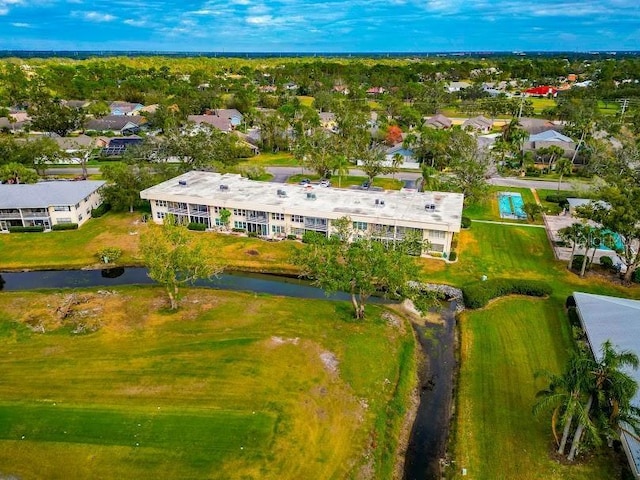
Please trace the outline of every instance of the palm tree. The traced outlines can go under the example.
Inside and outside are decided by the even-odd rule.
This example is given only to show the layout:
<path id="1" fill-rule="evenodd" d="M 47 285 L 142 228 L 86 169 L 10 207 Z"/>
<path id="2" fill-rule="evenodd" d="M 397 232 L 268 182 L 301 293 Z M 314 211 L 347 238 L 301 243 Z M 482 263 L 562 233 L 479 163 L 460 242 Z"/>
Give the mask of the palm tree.
<path id="1" fill-rule="evenodd" d="M 349 162 L 346 155 L 336 155 L 335 160 L 334 167 L 334 171 L 338 176 L 338 186 L 341 187 L 341 180 L 343 176 L 349 174 Z"/>
<path id="2" fill-rule="evenodd" d="M 567 158 L 563 158 L 557 161 L 555 170 L 559 175 L 558 186 L 557 191 L 560 192 L 560 188 L 563 176 L 572 172 L 572 164 Z"/>
<path id="3" fill-rule="evenodd" d="M 587 412 L 583 407 L 582 402 L 585 376 L 579 369 L 584 363 L 579 361 L 579 355 L 572 355 L 569 360 L 565 371 L 561 376 L 545 370 L 536 373 L 536 377 L 543 376 L 549 380 L 549 385 L 546 389 L 539 391 L 536 395 L 540 400 L 533 406 L 533 412 L 536 416 L 543 410 L 553 407 L 552 424 L 552 431 L 558 447 L 558 454 L 564 454 L 568 438 L 571 431 L 573 420 L 576 416 L 581 423 L 586 421 Z M 562 439 L 558 440 L 557 428 L 558 420 L 563 427 Z"/>
<path id="4" fill-rule="evenodd" d="M 630 403 L 638 387 L 637 382 L 622 370 L 628 367 L 637 369 L 640 362 L 637 355 L 629 351 L 616 351 L 611 342 L 607 340 L 601 347 L 601 354 L 599 359 L 584 357 L 580 359 L 581 366 L 580 371 L 588 373 L 585 380 L 589 383 L 590 396 L 585 409 L 588 413 L 591 407 L 595 403 L 595 411 L 592 416 L 600 419 L 599 425 L 602 433 L 609 436 L 612 431 L 620 428 L 617 422 L 624 418 L 634 419 L 631 424 L 638 425 L 637 409 L 633 408 Z M 588 426 L 588 422 L 581 422 L 574 435 L 570 452 L 567 459 L 573 461 L 578 450 L 584 429 Z"/>
<path id="5" fill-rule="evenodd" d="M 558 231 L 560 238 L 564 241 L 571 244 L 572 248 L 571 254 L 567 268 L 571 269 L 575 252 L 576 247 L 583 242 L 584 232 L 584 228 L 582 224 L 578 223 L 574 223 L 568 227 L 563 228 Z"/>

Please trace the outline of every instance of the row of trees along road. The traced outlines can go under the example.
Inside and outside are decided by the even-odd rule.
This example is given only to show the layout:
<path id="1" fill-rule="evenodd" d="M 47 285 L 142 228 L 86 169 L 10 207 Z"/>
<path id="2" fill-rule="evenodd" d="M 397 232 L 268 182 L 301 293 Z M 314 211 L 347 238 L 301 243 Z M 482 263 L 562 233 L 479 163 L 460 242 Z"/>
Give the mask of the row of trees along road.
<path id="1" fill-rule="evenodd" d="M 610 445 L 614 439 L 619 437 L 622 425 L 636 435 L 640 434 L 640 410 L 630 403 L 638 388 L 637 382 L 623 370 L 629 367 L 637 369 L 639 362 L 636 355 L 628 351 L 617 351 L 608 340 L 602 345 L 599 357 L 595 359 L 589 351 L 573 354 L 568 361 L 564 372 L 560 375 L 547 371 L 538 372 L 535 376 L 547 378 L 549 386 L 537 393 L 538 400 L 533 409 L 535 415 L 552 409 L 551 425 L 554 438 L 558 446 L 557 454 L 565 455 L 567 446 L 571 445 L 566 459 L 573 461 L 587 438 L 593 445 L 601 445 L 605 439 Z M 558 427 L 562 428 L 562 435 L 558 436 Z"/>

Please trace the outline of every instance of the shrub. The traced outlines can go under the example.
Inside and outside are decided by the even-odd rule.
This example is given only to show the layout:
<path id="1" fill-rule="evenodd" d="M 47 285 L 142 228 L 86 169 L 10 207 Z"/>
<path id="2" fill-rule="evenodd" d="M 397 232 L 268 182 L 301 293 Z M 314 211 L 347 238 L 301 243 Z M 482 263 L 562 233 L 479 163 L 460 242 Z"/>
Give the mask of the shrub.
<path id="1" fill-rule="evenodd" d="M 599 262 L 601 266 L 608 269 L 613 268 L 613 260 L 611 257 L 607 256 L 604 256 L 600 257 Z"/>
<path id="2" fill-rule="evenodd" d="M 567 312 L 569 321 L 572 327 L 581 327 L 581 325 L 579 317 L 577 313 L 577 308 L 574 306 L 568 308 Z"/>
<path id="3" fill-rule="evenodd" d="M 200 231 L 205 231 L 207 227 L 207 225 L 202 223 L 190 222 L 187 226 L 187 227 L 189 230 Z"/>
<path id="4" fill-rule="evenodd" d="M 312 244 L 323 244 L 327 243 L 327 239 L 326 235 L 313 231 L 305 231 L 302 237 L 302 242 Z"/>
<path id="5" fill-rule="evenodd" d="M 464 228 L 470 228 L 471 226 L 471 220 L 469 217 L 463 216 L 462 215 L 461 222 L 461 227 Z"/>
<path id="6" fill-rule="evenodd" d="M 91 216 L 95 218 L 98 218 L 102 216 L 106 213 L 111 209 L 111 205 L 107 203 L 102 203 L 101 205 L 91 211 Z"/>
<path id="7" fill-rule="evenodd" d="M 563 195 L 551 194 L 550 194 L 545 197 L 546 202 L 555 203 L 559 204 L 568 202 L 567 201 L 567 197 Z"/>
<path id="8" fill-rule="evenodd" d="M 640 269 L 633 271 L 633 273 L 631 279 L 633 283 L 640 283 Z"/>
<path id="9" fill-rule="evenodd" d="M 443 253 L 441 252 L 429 252 L 429 255 L 432 257 L 437 258 L 441 258 L 443 257 Z"/>
<path id="10" fill-rule="evenodd" d="M 455 261 L 457 258 L 457 253 L 455 251 L 451 251 L 449 255 L 449 260 L 451 261 Z"/>
<path id="11" fill-rule="evenodd" d="M 297 238 L 297 236 L 292 234 L 288 234 L 286 238 L 289 240 L 296 240 Z"/>
<path id="12" fill-rule="evenodd" d="M 73 230 L 77 230 L 78 228 L 78 224 L 76 223 L 65 223 L 61 224 L 56 224 L 52 226 L 52 230 L 55 231 Z"/>
<path id="13" fill-rule="evenodd" d="M 551 294 L 552 290 L 550 286 L 544 282 L 531 280 L 511 279 L 494 279 L 471 284 L 463 289 L 463 296 L 465 305 L 469 308 L 474 309 L 481 308 L 488 304 L 490 300 L 503 296 L 513 294 L 541 297 Z"/>
<path id="14" fill-rule="evenodd" d="M 584 255 L 575 255 L 572 261 L 571 266 L 572 270 L 580 272 L 582 268 L 583 261 L 585 257 Z M 586 263 L 586 269 L 589 269 L 590 260 L 587 256 Z"/>
<path id="15" fill-rule="evenodd" d="M 576 304 L 575 299 L 573 295 L 569 295 L 566 300 L 565 303 L 565 307 L 567 308 L 576 307 Z"/>
<path id="16" fill-rule="evenodd" d="M 106 264 L 115 262 L 120 258 L 122 254 L 122 249 L 115 247 L 107 247 L 102 249 L 96 254 L 99 260 Z"/>
<path id="17" fill-rule="evenodd" d="M 255 238 L 258 237 L 258 233 L 256 232 L 249 232 L 248 234 L 248 238 L 249 237 Z"/>
<path id="18" fill-rule="evenodd" d="M 29 226 L 25 227 L 19 226 L 13 226 L 8 228 L 9 232 L 12 233 L 22 233 L 43 232 L 44 230 L 44 226 Z"/>
<path id="19" fill-rule="evenodd" d="M 232 232 L 243 233 L 244 233 L 247 231 L 243 228 L 238 228 L 234 227 L 233 229 L 232 227 Z"/>

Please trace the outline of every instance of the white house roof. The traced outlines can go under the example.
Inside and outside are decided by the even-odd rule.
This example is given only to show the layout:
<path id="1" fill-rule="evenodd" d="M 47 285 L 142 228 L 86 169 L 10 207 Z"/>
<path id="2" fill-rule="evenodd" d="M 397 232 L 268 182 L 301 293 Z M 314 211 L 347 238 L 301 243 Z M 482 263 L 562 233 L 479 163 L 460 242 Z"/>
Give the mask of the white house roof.
<path id="1" fill-rule="evenodd" d="M 601 354 L 600 348 L 605 341 L 610 340 L 615 349 L 628 350 L 640 356 L 640 301 L 636 300 L 584 293 L 574 291 L 573 295 L 579 315 L 593 353 L 597 359 Z M 640 478 L 640 441 L 630 433 L 623 430 L 622 440 L 624 445 L 636 478 Z M 640 383 L 640 370 L 629 369 L 627 373 Z M 638 391 L 632 401 L 635 406 L 640 407 L 640 394 Z"/>
<path id="2" fill-rule="evenodd" d="M 543 141 L 552 142 L 556 142 L 573 143 L 572 139 L 554 130 L 548 130 L 543 132 L 531 135 L 528 141 L 533 142 Z"/>
<path id="3" fill-rule="evenodd" d="M 86 180 L 82 181 L 63 181 L 41 182 L 34 184 L 0 184 L 0 209 L 23 208 L 44 208 L 57 205 L 75 205 L 104 185 L 105 181 Z"/>
<path id="4" fill-rule="evenodd" d="M 309 215 L 310 208 L 320 216 L 334 220 L 348 215 L 354 220 L 375 222 L 425 228 L 433 228 L 455 232 L 460 230 L 463 201 L 463 195 L 459 193 L 402 191 L 368 191 L 352 189 L 330 188 L 253 181 L 236 174 L 226 174 L 192 171 L 142 191 L 141 198 L 224 206 L 228 205 L 232 208 L 261 209 L 272 211 L 284 210 L 292 214 Z M 316 196 L 309 199 L 308 193 Z M 434 209 L 426 209 L 427 205 Z"/>

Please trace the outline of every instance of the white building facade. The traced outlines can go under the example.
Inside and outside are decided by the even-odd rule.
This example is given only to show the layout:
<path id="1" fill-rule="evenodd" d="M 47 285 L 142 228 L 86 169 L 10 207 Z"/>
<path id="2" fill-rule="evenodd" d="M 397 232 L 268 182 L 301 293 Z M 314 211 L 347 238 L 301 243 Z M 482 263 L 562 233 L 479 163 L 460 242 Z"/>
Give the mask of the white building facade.
<path id="1" fill-rule="evenodd" d="M 46 230 L 50 230 L 53 225 L 77 223 L 79 227 L 91 217 L 91 210 L 98 207 L 102 202 L 101 190 L 106 182 L 100 181 L 83 180 L 85 181 L 62 181 L 42 182 L 34 184 L 0 184 L 0 232 L 8 232 L 11 227 L 19 227 L 42 226 Z"/>
<path id="2" fill-rule="evenodd" d="M 430 243 L 429 251 L 424 253 L 447 258 L 450 252 L 453 235 L 460 231 L 463 202 L 463 194 L 441 192 L 385 191 L 378 192 L 324 187 L 308 185 L 290 185 L 253 181 L 236 174 L 223 174 L 192 171 L 140 192 L 141 197 L 150 201 L 154 221 L 160 224 L 168 213 L 184 222 L 200 223 L 213 230 L 245 232 L 268 238 L 302 237 L 305 232 L 312 231 L 329 236 L 335 231 L 331 223 L 343 217 L 350 217 L 355 232 L 385 242 L 401 241 L 409 232 L 415 232 Z M 228 224 L 224 226 L 221 214 L 225 210 L 230 213 Z"/>

